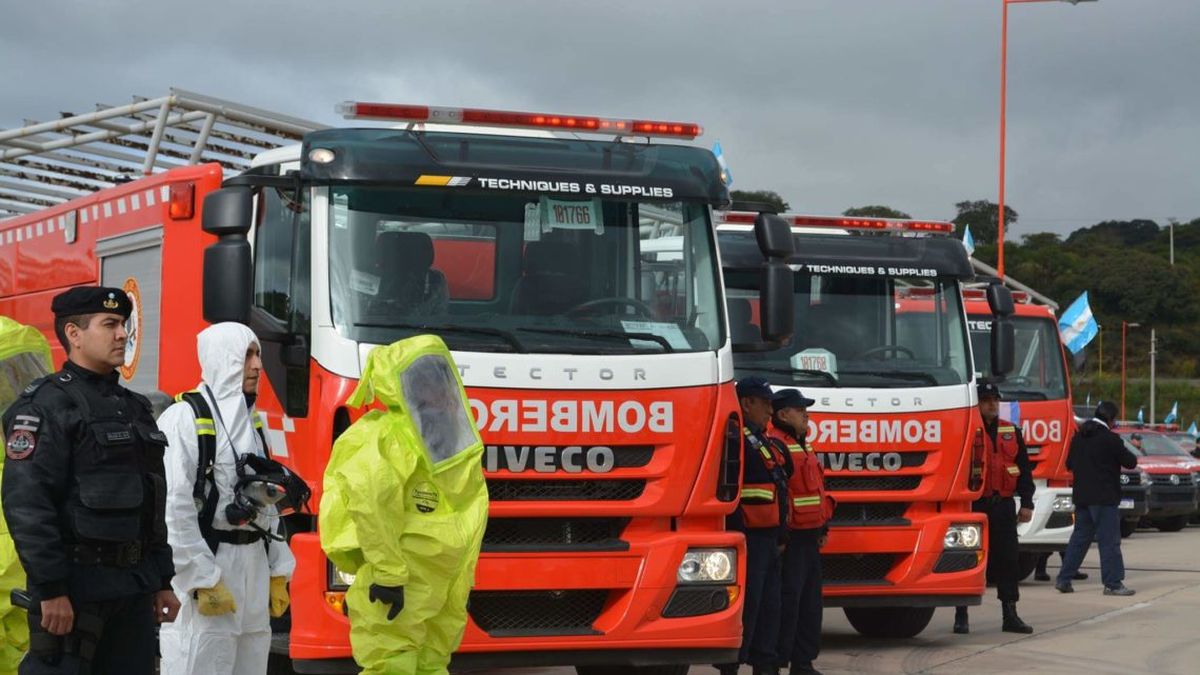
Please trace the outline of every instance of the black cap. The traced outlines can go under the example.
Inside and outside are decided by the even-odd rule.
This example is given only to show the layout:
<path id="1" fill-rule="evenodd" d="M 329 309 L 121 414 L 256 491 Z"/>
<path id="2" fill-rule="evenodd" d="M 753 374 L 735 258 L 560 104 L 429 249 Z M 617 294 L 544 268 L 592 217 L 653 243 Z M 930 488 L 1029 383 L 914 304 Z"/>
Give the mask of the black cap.
<path id="1" fill-rule="evenodd" d="M 56 317 L 108 313 L 120 315 L 127 319 L 132 312 L 132 304 L 127 294 L 120 288 L 89 286 L 81 286 L 72 288 L 55 296 L 51 304 L 51 310 Z"/>
<path id="2" fill-rule="evenodd" d="M 977 396 L 980 401 L 986 398 L 994 398 L 998 400 L 1002 399 L 1000 391 L 996 384 L 988 382 L 989 383 L 981 383 L 977 385 Z"/>
<path id="3" fill-rule="evenodd" d="M 757 397 L 771 400 L 773 394 L 769 384 L 764 378 L 751 376 L 740 380 L 736 383 L 736 393 L 738 398 L 753 397 Z"/>
<path id="4" fill-rule="evenodd" d="M 775 393 L 772 399 L 773 411 L 778 412 L 786 408 L 808 408 L 815 404 L 815 400 L 804 397 L 800 390 L 793 388 L 786 388 Z"/>

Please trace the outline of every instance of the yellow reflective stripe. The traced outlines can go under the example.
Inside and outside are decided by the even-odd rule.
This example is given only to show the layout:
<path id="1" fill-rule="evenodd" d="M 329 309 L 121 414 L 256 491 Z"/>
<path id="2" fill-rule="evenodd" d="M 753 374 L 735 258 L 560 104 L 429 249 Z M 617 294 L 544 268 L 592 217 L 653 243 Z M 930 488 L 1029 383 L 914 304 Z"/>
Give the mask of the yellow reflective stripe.
<path id="1" fill-rule="evenodd" d="M 774 492 L 772 489 L 754 488 L 743 488 L 741 491 L 741 499 L 763 499 L 769 501 L 774 500 Z"/>
<path id="2" fill-rule="evenodd" d="M 207 429 L 197 428 L 197 435 L 201 436 L 205 435 L 216 436 L 216 433 L 214 429 Z"/>
<path id="3" fill-rule="evenodd" d="M 263 427 L 263 423 L 261 419 L 261 418 L 256 417 L 254 425 L 254 428 L 259 429 Z"/>
<path id="4" fill-rule="evenodd" d="M 414 185 L 423 186 L 447 186 L 453 177 L 452 176 L 430 175 L 420 175 Z"/>
<path id="5" fill-rule="evenodd" d="M 196 418 L 195 423 L 196 433 L 199 435 L 216 435 L 215 424 L 211 418 Z"/>
<path id="6" fill-rule="evenodd" d="M 997 428 L 998 432 L 1005 432 L 1010 433 L 1015 432 L 1015 426 L 998 426 Z"/>
<path id="7" fill-rule="evenodd" d="M 812 506 L 819 505 L 821 501 L 819 496 L 811 496 L 809 497 L 801 497 L 792 499 L 795 506 Z"/>

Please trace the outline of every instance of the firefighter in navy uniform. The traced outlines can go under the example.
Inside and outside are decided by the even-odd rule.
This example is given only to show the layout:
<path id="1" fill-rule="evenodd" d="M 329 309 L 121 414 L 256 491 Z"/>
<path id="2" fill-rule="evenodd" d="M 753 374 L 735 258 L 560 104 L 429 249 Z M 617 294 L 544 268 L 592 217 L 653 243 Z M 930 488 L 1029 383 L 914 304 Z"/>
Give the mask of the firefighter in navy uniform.
<path id="1" fill-rule="evenodd" d="M 121 289 L 79 286 L 54 297 L 55 330 L 69 357 L 62 370 L 32 383 L 4 415 L 6 462 L 3 477 L 3 508 L 16 549 L 27 574 L 30 596 L 30 651 L 18 669 L 22 675 L 57 673 L 152 675 L 155 671 L 156 644 L 155 623 L 173 621 L 180 605 L 171 590 L 173 567 L 164 519 L 165 489 L 163 458 L 166 440 L 156 427 L 148 399 L 119 385 L 116 368 L 124 362 L 127 321 L 132 303 Z"/>
<path id="2" fill-rule="evenodd" d="M 1018 586 L 1019 576 L 1017 525 L 1032 519 L 1034 486 L 1027 449 L 1020 430 L 1012 423 L 999 417 L 1000 391 L 994 383 L 983 383 L 978 386 L 979 410 L 984 423 L 984 439 L 986 452 L 983 494 L 973 505 L 973 511 L 988 514 L 988 551 L 987 574 L 996 584 L 998 597 L 1002 606 L 1002 631 L 1029 634 L 1034 630 L 1019 617 L 1016 610 L 1019 594 Z M 967 607 L 961 606 L 956 608 L 953 632 L 963 634 L 969 632 Z M 1019 510 L 1013 498 L 1015 494 L 1020 498 Z"/>
<path id="3" fill-rule="evenodd" d="M 781 619 L 777 653 L 781 664 L 789 666 L 789 675 L 810 674 L 820 675 L 813 665 L 819 653 L 823 612 L 821 554 L 828 532 L 828 523 L 835 506 L 833 498 L 825 494 L 823 467 L 815 451 L 806 440 L 809 423 L 807 409 L 816 402 L 804 397 L 798 389 L 789 388 L 777 391 L 772 400 L 774 414 L 769 435 L 787 448 L 787 472 L 789 479 L 788 539 L 782 565 Z"/>
<path id="4" fill-rule="evenodd" d="M 772 413 L 772 390 L 763 378 L 749 377 L 738 381 L 736 388 L 743 419 L 743 485 L 738 509 L 727 519 L 727 528 L 745 533 L 747 550 L 746 573 L 747 577 L 743 611 L 743 639 L 738 661 L 751 665 L 755 675 L 778 675 L 776 652 L 780 626 L 782 550 L 786 543 L 787 503 L 786 447 L 766 434 Z M 737 673 L 738 664 L 721 664 L 716 667 L 724 675 Z"/>

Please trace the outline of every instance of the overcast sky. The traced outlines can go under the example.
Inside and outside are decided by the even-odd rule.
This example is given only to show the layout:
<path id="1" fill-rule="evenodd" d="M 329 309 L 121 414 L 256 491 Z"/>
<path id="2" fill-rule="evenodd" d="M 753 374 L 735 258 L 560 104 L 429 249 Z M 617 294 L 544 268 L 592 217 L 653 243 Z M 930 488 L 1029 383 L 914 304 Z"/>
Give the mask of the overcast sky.
<path id="1" fill-rule="evenodd" d="M 690 120 L 705 125 L 704 145 L 720 140 L 739 189 L 776 189 L 800 212 L 837 213 L 848 207 L 881 202 L 920 217 L 951 218 L 955 201 L 997 198 L 1000 0 L 974 0 L 584 1 L 425 2 L 393 0 L 324 2 L 207 0 L 197 3 L 94 0 L 73 2 L 11 2 L 0 9 L 0 128 L 54 118 L 59 110 L 89 112 L 93 103 L 123 104 L 132 95 L 161 96 L 174 86 L 335 125 L 334 104 L 349 99 L 540 110 L 554 112 Z M 1200 3 L 1193 0 L 1101 0 L 1073 6 L 1064 2 L 1013 5 L 1010 11 L 1008 201 L 1022 216 L 1015 232 L 1067 231 L 1105 219 L 1200 217 Z"/>

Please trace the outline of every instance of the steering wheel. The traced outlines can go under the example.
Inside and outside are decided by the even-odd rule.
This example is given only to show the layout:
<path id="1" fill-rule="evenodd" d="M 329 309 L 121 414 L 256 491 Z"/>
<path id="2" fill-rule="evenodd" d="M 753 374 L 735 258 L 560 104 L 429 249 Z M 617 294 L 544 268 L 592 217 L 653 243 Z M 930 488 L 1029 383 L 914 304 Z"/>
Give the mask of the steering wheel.
<path id="1" fill-rule="evenodd" d="M 1028 385 L 1032 382 L 1030 378 L 1026 376 L 1008 376 L 1005 378 L 1005 382 L 1011 384 L 1024 385 Z"/>
<path id="2" fill-rule="evenodd" d="M 908 358 L 916 360 L 915 353 L 909 348 L 899 345 L 882 345 L 863 351 L 854 358 L 864 360 L 873 357 L 877 357 L 891 352 L 902 353 Z"/>
<path id="3" fill-rule="evenodd" d="M 654 318 L 654 310 L 645 303 L 635 298 L 619 296 L 613 296 L 593 300 L 582 303 L 566 311 L 565 316 L 577 316 L 590 313 L 595 313 L 596 309 L 610 306 L 614 308 L 624 307 L 633 308 L 636 316 L 648 319 Z"/>

